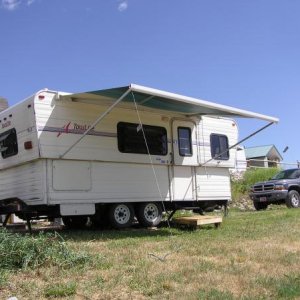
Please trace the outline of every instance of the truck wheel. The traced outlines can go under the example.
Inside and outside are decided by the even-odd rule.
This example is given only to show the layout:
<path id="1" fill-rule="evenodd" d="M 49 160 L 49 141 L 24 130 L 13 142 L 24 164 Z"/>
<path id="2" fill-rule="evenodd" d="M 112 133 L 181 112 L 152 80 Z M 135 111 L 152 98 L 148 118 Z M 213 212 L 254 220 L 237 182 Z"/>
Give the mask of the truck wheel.
<path id="1" fill-rule="evenodd" d="M 262 210 L 266 210 L 268 206 L 268 203 L 262 202 L 253 202 L 254 206 L 257 211 Z"/>
<path id="2" fill-rule="evenodd" d="M 115 204 L 110 207 L 109 212 L 109 220 L 111 225 L 116 229 L 129 227 L 132 225 L 134 217 L 134 210 L 131 204 Z"/>
<path id="3" fill-rule="evenodd" d="M 66 227 L 70 229 L 82 229 L 86 226 L 88 218 L 86 217 L 88 216 L 66 216 L 62 217 L 63 222 Z"/>
<path id="4" fill-rule="evenodd" d="M 286 206 L 289 208 L 298 208 L 300 205 L 300 197 L 299 193 L 295 190 L 290 190 L 292 191 L 289 191 L 286 201 Z"/>
<path id="5" fill-rule="evenodd" d="M 161 204 L 152 202 L 147 202 L 149 203 L 145 203 L 139 204 L 137 211 L 137 218 L 139 222 L 142 226 L 149 227 L 153 227 L 159 225 L 162 219 L 162 209 Z"/>

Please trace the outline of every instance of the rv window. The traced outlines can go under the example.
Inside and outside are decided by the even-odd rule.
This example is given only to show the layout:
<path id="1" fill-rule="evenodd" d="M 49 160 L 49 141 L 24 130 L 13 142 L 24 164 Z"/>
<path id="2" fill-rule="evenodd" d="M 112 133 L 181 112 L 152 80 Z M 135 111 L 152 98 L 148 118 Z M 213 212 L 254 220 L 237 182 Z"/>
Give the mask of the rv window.
<path id="1" fill-rule="evenodd" d="M 191 129 L 187 127 L 178 127 L 178 139 L 179 155 L 182 156 L 192 156 L 192 148 L 191 133 Z"/>
<path id="2" fill-rule="evenodd" d="M 0 135 L 0 151 L 3 158 L 8 158 L 8 157 L 16 155 L 18 152 L 18 147 L 16 130 L 15 129 L 11 129 L 11 130 L 5 132 Z"/>
<path id="3" fill-rule="evenodd" d="M 229 151 L 225 151 L 229 148 L 228 144 L 228 140 L 227 136 L 223 135 L 213 134 L 212 133 L 210 137 L 211 149 L 211 154 L 212 158 L 214 158 L 218 160 L 228 160 L 229 158 Z"/>
<path id="4" fill-rule="evenodd" d="M 147 148 L 145 142 L 143 134 L 143 129 L 145 134 L 145 135 L 150 154 L 155 155 L 167 155 L 167 133 L 166 129 L 162 127 L 145 125 L 142 126 L 138 124 L 121 122 L 117 124 L 118 147 L 119 151 L 125 153 L 148 154 Z"/>

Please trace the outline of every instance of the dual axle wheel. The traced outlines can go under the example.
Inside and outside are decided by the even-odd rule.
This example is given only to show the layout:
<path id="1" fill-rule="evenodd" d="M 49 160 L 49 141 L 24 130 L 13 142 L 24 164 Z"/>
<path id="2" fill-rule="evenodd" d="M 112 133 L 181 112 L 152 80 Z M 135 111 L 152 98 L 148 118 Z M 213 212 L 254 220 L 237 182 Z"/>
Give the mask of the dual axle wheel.
<path id="1" fill-rule="evenodd" d="M 134 220 L 135 215 L 138 221 L 142 226 L 149 227 L 157 226 L 161 222 L 162 216 L 162 209 L 159 203 L 150 202 L 148 203 L 143 203 L 138 205 L 134 208 L 131 204 L 115 204 L 110 207 L 109 212 L 109 220 L 111 225 L 115 228 L 123 228 L 130 227 Z"/>
<path id="2" fill-rule="evenodd" d="M 135 217 L 142 226 L 146 227 L 150 227 L 157 226 L 161 222 L 162 218 L 162 208 L 160 203 L 152 202 L 148 202 L 146 203 L 141 203 L 134 206 L 129 203 L 122 203 L 114 204 L 110 206 L 106 209 L 104 208 L 95 214 L 91 219 L 94 225 L 99 226 L 104 225 L 108 222 L 115 228 L 126 228 L 131 226 L 133 222 Z M 69 228 L 76 229 L 84 228 L 87 222 L 88 218 L 85 216 L 66 216 L 62 218 L 65 226 Z"/>

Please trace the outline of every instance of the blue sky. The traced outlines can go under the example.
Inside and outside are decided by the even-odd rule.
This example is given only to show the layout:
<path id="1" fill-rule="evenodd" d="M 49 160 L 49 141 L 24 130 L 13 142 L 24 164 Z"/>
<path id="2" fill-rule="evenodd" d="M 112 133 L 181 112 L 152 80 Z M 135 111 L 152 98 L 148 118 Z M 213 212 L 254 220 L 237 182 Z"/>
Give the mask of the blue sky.
<path id="1" fill-rule="evenodd" d="M 72 92 L 85 91 L 119 86 L 134 83 L 216 102 L 273 116 L 280 118 L 280 123 L 270 127 L 244 144 L 248 146 L 275 144 L 287 163 L 300 160 L 299 118 L 300 110 L 300 0 L 294 0 L 156 0 L 12 0 L 0 0 L 0 95 L 6 97 L 11 105 L 43 88 Z M 244 137 L 265 124 L 265 122 L 254 120 L 238 120 L 240 129 L 240 138 Z M 282 150 L 289 145 L 289 150 L 282 155 Z"/>

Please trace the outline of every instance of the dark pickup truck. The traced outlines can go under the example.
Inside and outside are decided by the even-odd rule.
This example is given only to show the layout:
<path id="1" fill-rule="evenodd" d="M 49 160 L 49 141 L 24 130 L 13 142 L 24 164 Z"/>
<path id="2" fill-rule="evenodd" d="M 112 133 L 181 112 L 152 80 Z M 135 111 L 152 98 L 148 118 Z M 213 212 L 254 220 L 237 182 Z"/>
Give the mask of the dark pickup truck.
<path id="1" fill-rule="evenodd" d="M 249 192 L 250 197 L 253 201 L 254 206 L 256 210 L 262 210 L 267 208 L 269 204 L 280 204 L 284 203 L 290 208 L 296 208 L 300 207 L 300 169 L 288 169 L 280 172 L 268 181 L 263 182 L 259 182 L 251 186 L 250 193 Z"/>

